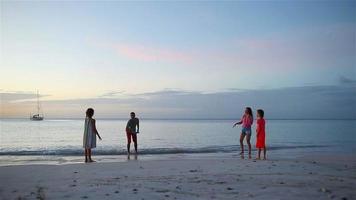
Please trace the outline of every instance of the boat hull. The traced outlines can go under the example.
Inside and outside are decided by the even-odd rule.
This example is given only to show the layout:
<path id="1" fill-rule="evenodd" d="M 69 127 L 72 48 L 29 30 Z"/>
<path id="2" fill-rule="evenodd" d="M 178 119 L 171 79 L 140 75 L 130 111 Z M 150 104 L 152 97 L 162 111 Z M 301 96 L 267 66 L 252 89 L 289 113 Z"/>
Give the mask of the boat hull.
<path id="1" fill-rule="evenodd" d="M 37 117 L 39 118 L 31 118 L 32 121 L 41 121 L 45 118 L 41 117 Z"/>

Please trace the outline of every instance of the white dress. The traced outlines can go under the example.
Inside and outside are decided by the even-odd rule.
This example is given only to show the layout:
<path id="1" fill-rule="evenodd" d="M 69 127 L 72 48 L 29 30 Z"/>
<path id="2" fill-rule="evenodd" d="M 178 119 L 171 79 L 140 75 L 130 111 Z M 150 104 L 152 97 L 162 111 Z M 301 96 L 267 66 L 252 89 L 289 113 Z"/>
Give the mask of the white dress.
<path id="1" fill-rule="evenodd" d="M 85 122 L 84 130 L 83 141 L 83 148 L 89 149 L 97 147 L 96 146 L 96 134 L 93 128 L 94 119 L 93 119 L 86 117 Z"/>

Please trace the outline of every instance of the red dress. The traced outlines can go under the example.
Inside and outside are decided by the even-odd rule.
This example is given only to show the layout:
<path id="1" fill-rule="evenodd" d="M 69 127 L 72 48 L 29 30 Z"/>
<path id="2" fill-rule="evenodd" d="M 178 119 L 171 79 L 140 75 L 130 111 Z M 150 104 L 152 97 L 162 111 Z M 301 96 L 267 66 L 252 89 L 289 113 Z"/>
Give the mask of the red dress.
<path id="1" fill-rule="evenodd" d="M 257 125 L 256 134 L 257 132 L 256 148 L 265 148 L 265 120 L 263 119 L 257 119 Z"/>

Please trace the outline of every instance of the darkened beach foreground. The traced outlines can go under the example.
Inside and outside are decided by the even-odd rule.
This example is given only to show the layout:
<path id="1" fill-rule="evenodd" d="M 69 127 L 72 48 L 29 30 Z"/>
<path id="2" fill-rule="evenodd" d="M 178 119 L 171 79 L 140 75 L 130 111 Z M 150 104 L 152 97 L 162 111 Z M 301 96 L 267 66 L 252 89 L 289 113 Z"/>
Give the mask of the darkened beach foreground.
<path id="1" fill-rule="evenodd" d="M 274 159 L 263 161 L 258 161 L 246 159 L 242 160 L 234 154 L 204 154 L 200 156 L 181 156 L 158 160 L 139 160 L 132 159 L 125 162 L 114 162 L 82 164 L 50 165 L 36 165 L 4 166 L 0 167 L 0 196 L 4 199 L 148 199 L 259 199 L 355 199 L 356 160 L 355 156 L 341 156 L 330 155 L 301 157 L 293 159 Z"/>

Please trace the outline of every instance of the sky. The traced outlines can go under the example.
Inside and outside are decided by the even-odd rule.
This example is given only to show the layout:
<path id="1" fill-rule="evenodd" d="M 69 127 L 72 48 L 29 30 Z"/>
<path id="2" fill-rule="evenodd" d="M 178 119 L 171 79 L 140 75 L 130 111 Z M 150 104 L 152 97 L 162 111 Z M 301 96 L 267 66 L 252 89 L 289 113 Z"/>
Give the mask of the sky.
<path id="1" fill-rule="evenodd" d="M 130 111 L 136 111 L 140 117 L 153 118 L 239 118 L 246 106 L 265 109 L 266 117 L 282 119 L 287 118 L 306 118 L 355 119 L 356 99 L 356 1 L 240 1 L 210 2 L 192 1 L 146 1 L 142 2 L 108 1 L 1 1 L 0 62 L 0 87 L 1 103 L 0 118 L 27 117 L 34 112 L 36 91 L 40 91 L 42 109 L 47 118 L 66 118 L 83 117 L 86 107 L 94 107 L 97 118 L 125 118 Z"/>

